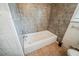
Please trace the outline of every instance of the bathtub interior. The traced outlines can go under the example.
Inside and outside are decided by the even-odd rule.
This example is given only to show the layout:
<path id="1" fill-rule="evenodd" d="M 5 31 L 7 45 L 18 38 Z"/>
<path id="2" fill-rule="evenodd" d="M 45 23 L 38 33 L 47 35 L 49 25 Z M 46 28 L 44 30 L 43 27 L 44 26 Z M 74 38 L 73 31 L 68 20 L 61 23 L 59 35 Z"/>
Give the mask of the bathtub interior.
<path id="1" fill-rule="evenodd" d="M 42 40 L 51 38 L 52 37 L 58 37 L 56 35 L 47 30 L 43 30 L 45 31 L 36 32 L 34 33 L 24 34 L 24 40 L 28 42 L 34 42 Z"/>

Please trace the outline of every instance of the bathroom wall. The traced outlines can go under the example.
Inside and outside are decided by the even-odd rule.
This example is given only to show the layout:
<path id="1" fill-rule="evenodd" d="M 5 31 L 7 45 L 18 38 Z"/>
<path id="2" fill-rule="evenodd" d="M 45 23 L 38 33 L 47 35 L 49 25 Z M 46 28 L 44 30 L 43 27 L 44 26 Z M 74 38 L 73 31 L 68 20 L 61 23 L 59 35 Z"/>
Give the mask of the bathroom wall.
<path id="1" fill-rule="evenodd" d="M 17 6 L 19 13 L 18 13 L 20 16 L 23 28 L 22 32 L 23 34 L 28 33 L 36 32 L 39 31 L 46 30 L 48 26 L 48 24 L 50 12 L 51 7 L 50 4 L 30 4 L 26 3 L 28 4 L 24 3 L 26 4 L 19 4 L 21 3 L 15 5 Z"/>
<path id="2" fill-rule="evenodd" d="M 0 6 L 0 56 L 19 56 L 17 55 L 22 56 L 24 55 L 23 52 L 20 42 L 18 38 L 17 33 L 15 29 L 15 28 L 12 17 L 11 16 L 11 15 L 8 4 L 6 2 L 5 4 L 1 3 Z"/>
<path id="3" fill-rule="evenodd" d="M 17 8 L 15 3 L 10 3 L 8 4 L 9 6 L 12 17 L 12 19 L 14 22 L 15 27 L 19 38 L 20 42 L 23 48 L 23 42 L 24 44 L 23 39 L 22 30 L 23 28 L 20 16 L 18 13 L 19 13 L 18 8 Z"/>
<path id="4" fill-rule="evenodd" d="M 68 26 L 72 16 L 77 5 L 78 4 L 50 4 L 52 5 L 51 9 L 52 7 L 51 12 L 49 23 L 48 30 L 57 35 L 58 37 L 58 41 L 61 41 Z"/>

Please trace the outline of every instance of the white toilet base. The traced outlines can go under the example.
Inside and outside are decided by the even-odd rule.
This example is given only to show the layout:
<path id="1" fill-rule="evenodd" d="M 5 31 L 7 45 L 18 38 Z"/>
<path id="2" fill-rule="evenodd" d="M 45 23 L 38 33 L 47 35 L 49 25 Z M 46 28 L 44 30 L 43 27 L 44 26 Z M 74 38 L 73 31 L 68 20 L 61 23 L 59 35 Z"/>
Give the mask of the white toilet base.
<path id="1" fill-rule="evenodd" d="M 79 51 L 72 49 L 68 49 L 67 54 L 69 56 L 79 56 Z"/>

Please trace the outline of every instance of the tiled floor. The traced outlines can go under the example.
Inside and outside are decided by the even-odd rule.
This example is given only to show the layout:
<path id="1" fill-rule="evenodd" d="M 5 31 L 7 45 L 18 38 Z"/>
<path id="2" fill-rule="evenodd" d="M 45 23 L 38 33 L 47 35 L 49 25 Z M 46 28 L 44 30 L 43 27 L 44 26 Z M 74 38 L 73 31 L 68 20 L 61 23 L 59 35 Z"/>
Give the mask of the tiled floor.
<path id="1" fill-rule="evenodd" d="M 28 56 L 62 56 L 66 55 L 67 49 L 59 46 L 58 45 L 55 41 L 55 43 L 53 43 L 38 50 L 28 54 Z"/>

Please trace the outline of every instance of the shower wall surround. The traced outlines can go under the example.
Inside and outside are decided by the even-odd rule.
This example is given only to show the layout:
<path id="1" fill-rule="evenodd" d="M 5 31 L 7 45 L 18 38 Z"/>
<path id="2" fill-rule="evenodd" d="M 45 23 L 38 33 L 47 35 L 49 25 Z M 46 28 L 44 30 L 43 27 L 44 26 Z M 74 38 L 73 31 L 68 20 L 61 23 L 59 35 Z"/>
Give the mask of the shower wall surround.
<path id="1" fill-rule="evenodd" d="M 21 44 L 23 48 L 23 39 L 22 30 L 23 28 L 21 20 L 19 13 L 18 8 L 17 8 L 15 3 L 10 3 L 8 4 L 10 9 L 10 10 L 14 23 L 14 24 L 16 28 L 17 33 Z"/>
<path id="2" fill-rule="evenodd" d="M 22 34 L 29 33 L 36 32 L 44 30 L 46 30 L 48 26 L 48 24 L 50 12 L 51 7 L 50 4 L 31 4 L 33 3 L 29 4 L 28 3 L 26 4 L 27 3 L 23 4 L 25 3 L 22 4 L 18 3 L 20 4 L 16 4 L 16 5 L 18 9 L 21 20 L 23 28 L 22 32 L 24 33 Z"/>
<path id="3" fill-rule="evenodd" d="M 68 26 L 70 22 L 72 16 L 74 12 L 77 5 L 78 4 L 52 4 L 51 13 L 50 19 L 49 22 L 48 30 L 57 35 L 58 37 L 58 41 L 61 41 Z"/>

